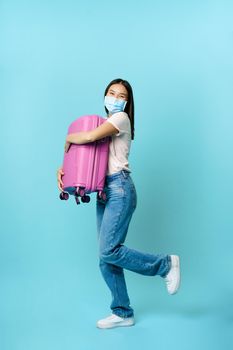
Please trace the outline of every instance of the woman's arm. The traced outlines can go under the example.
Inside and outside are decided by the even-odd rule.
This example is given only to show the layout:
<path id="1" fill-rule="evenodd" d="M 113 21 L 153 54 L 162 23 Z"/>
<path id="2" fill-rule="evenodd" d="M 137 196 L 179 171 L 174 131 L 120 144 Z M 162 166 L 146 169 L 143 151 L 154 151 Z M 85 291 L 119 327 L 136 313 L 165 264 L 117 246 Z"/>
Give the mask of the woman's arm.
<path id="1" fill-rule="evenodd" d="M 58 187 L 60 191 L 63 191 L 63 184 L 64 186 L 62 179 L 62 177 L 64 174 L 62 167 L 60 167 L 57 171 L 57 177 Z"/>
<path id="2" fill-rule="evenodd" d="M 98 127 L 90 131 L 86 131 L 82 132 L 74 133 L 69 134 L 66 139 L 66 143 L 83 144 L 93 142 L 103 138 L 109 136 L 116 134 L 120 131 L 112 125 L 112 124 L 108 122 L 105 122 Z"/>

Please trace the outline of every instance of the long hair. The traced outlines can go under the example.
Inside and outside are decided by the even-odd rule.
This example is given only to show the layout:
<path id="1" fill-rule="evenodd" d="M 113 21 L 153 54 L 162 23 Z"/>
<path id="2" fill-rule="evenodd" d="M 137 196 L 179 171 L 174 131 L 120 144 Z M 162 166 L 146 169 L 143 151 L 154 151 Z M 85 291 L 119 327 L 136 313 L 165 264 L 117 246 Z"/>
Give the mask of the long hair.
<path id="1" fill-rule="evenodd" d="M 127 113 L 130 120 L 131 128 L 131 139 L 134 140 L 134 106 L 133 91 L 131 86 L 128 81 L 124 80 L 119 78 L 120 79 L 115 79 L 111 81 L 108 85 L 105 90 L 104 96 L 106 96 L 107 93 L 110 87 L 114 84 L 122 84 L 126 89 L 128 93 L 128 98 L 126 106 L 124 111 Z M 105 109 L 108 114 L 108 111 L 105 106 Z"/>

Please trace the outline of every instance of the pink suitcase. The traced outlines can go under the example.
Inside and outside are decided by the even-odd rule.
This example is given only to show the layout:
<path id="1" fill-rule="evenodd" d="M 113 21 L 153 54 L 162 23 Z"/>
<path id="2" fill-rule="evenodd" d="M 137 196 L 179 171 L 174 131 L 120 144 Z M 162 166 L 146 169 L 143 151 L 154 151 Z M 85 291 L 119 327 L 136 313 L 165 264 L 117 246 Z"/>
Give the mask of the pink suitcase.
<path id="1" fill-rule="evenodd" d="M 60 193 L 60 199 L 65 200 L 69 199 L 69 194 L 74 195 L 77 204 L 80 204 L 79 197 L 81 197 L 82 202 L 87 203 L 90 201 L 90 196 L 86 195 L 97 191 L 97 196 L 104 201 L 106 200 L 106 195 L 103 190 L 104 188 L 105 179 L 108 162 L 109 142 L 109 137 L 90 143 L 80 145 L 72 144 L 67 152 L 64 153 L 63 168 L 64 174 L 62 178 L 63 184 L 63 192 Z M 91 130 L 97 127 L 107 120 L 97 115 L 87 115 L 79 118 L 72 122 L 68 129 L 68 134 L 83 131 Z"/>

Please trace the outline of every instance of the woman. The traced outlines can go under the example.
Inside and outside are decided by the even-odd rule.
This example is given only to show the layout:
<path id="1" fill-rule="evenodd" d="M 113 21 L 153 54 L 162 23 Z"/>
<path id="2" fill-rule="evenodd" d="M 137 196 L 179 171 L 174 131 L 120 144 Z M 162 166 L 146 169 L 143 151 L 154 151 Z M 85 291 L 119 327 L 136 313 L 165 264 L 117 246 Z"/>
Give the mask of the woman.
<path id="1" fill-rule="evenodd" d="M 106 88 L 104 101 L 107 118 L 106 122 L 92 131 L 75 133 L 67 136 L 65 147 L 66 151 L 71 143 L 82 144 L 95 141 L 103 138 L 107 136 L 111 136 L 110 148 L 108 166 L 105 184 L 105 190 L 107 197 L 106 203 L 97 199 L 97 224 L 99 247 L 100 269 L 104 279 L 112 294 L 112 301 L 111 306 L 112 314 L 108 317 L 97 322 L 97 327 L 102 328 L 112 328 L 120 326 L 130 326 L 134 325 L 134 313 L 128 296 L 123 269 L 127 269 L 143 275 L 153 276 L 158 275 L 164 278 L 169 294 L 175 294 L 179 288 L 180 280 L 179 256 L 175 255 L 158 255 L 143 253 L 129 248 L 124 245 L 130 221 L 137 204 L 137 197 L 135 187 L 132 179 L 130 175 L 131 171 L 129 167 L 128 159 L 131 142 L 134 138 L 134 104 L 132 88 L 127 81 L 120 79 L 114 79 Z M 63 172 L 61 168 L 58 171 L 58 187 L 62 192 L 62 178 Z"/>

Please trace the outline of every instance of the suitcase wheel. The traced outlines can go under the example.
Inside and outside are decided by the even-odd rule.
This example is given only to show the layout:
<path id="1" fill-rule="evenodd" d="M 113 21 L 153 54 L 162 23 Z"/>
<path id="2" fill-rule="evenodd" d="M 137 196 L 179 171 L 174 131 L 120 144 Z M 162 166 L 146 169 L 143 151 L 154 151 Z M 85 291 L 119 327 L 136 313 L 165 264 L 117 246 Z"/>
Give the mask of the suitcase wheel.
<path id="1" fill-rule="evenodd" d="M 97 198 L 102 201 L 105 202 L 107 198 L 106 193 L 102 191 L 99 191 L 97 194 Z"/>
<path id="2" fill-rule="evenodd" d="M 107 197 L 105 192 L 102 192 L 101 195 L 101 199 L 104 201 L 106 201 Z"/>
<path id="3" fill-rule="evenodd" d="M 81 197 L 82 202 L 85 203 L 89 203 L 90 201 L 90 196 L 86 195 L 82 196 L 84 197 Z"/>
<path id="4" fill-rule="evenodd" d="M 66 192 L 61 192 L 60 195 L 60 199 L 63 200 L 68 200 L 69 196 L 70 195 Z"/>

